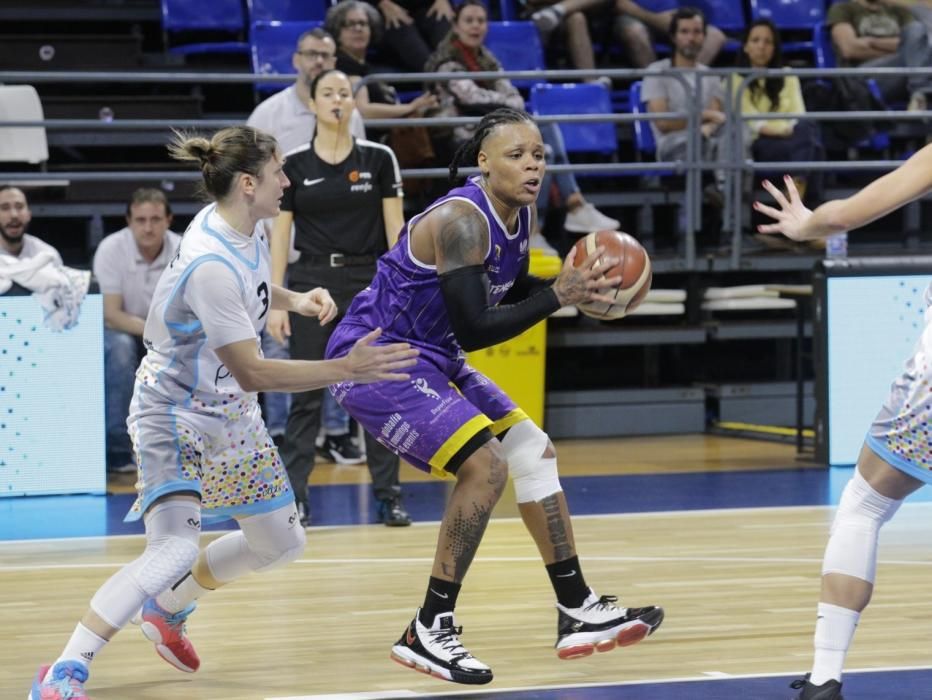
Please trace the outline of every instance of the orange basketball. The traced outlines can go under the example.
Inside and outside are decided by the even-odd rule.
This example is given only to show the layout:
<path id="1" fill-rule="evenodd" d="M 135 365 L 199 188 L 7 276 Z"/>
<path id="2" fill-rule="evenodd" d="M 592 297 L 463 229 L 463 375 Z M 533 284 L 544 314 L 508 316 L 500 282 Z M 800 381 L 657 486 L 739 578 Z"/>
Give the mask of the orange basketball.
<path id="1" fill-rule="evenodd" d="M 613 295 L 613 300 L 611 304 L 603 302 L 587 302 L 578 305 L 579 310 L 588 316 L 601 320 L 609 320 L 620 319 L 632 311 L 642 302 L 650 288 L 652 276 L 650 259 L 642 245 L 633 237 L 623 232 L 601 230 L 586 235 L 575 244 L 576 254 L 574 265 L 578 267 L 599 246 L 604 247 L 603 258 L 612 258 L 619 260 L 617 264 L 605 272 L 606 277 L 620 276 L 621 280 Z"/>

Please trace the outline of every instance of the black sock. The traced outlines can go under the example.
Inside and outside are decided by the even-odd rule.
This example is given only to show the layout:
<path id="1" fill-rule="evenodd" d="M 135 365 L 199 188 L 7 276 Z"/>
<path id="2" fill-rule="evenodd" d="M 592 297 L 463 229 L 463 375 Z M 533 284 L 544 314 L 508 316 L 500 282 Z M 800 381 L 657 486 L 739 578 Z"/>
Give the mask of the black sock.
<path id="1" fill-rule="evenodd" d="M 565 560 L 545 565 L 558 601 L 562 606 L 570 608 L 580 607 L 590 593 L 589 589 L 582 574 L 577 555 Z"/>
<path id="2" fill-rule="evenodd" d="M 420 611 L 419 618 L 423 625 L 431 627 L 437 615 L 449 612 L 453 612 L 462 584 L 433 577 L 430 577 L 425 599 Z"/>

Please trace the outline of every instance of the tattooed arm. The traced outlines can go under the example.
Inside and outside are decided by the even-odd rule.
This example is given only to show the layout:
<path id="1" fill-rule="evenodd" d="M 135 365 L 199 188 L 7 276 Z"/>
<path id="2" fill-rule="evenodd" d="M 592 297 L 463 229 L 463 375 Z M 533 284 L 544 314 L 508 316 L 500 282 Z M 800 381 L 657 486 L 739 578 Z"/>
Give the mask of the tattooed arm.
<path id="1" fill-rule="evenodd" d="M 485 219 L 473 206 L 452 202 L 434 210 L 433 233 L 435 259 L 441 287 L 454 335 L 464 350 L 471 351 L 502 342 L 516 336 L 559 309 L 561 305 L 554 287 L 547 286 L 518 303 L 493 306 L 489 304 L 489 280 L 483 265 L 489 247 L 489 233 Z"/>

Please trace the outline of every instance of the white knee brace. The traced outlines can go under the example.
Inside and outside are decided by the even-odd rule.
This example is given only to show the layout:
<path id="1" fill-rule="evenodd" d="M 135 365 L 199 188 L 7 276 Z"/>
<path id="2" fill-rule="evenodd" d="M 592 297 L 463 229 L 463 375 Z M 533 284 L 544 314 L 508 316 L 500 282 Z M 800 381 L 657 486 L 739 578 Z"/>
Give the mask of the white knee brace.
<path id="1" fill-rule="evenodd" d="M 556 457 L 544 457 L 549 441 L 548 435 L 530 420 L 524 420 L 511 427 L 501 443 L 507 455 L 509 472 L 513 480 L 517 503 L 536 502 L 562 490 L 557 469 Z"/>
<path id="2" fill-rule="evenodd" d="M 200 519 L 200 504 L 185 500 L 170 500 L 157 504 L 148 511 L 145 518 L 147 544 L 143 554 L 111 577 L 97 592 L 92 599 L 90 606 L 107 624 L 116 629 L 122 628 L 139 609 L 147 598 L 154 597 L 171 586 L 188 572 L 194 564 L 199 553 Z"/>
<path id="3" fill-rule="evenodd" d="M 822 574 L 835 573 L 844 574 L 873 583 L 876 571 L 877 545 L 880 527 L 892 518 L 902 504 L 902 500 L 896 500 L 886 497 L 875 491 L 856 469 L 854 475 L 844 489 L 834 520 L 823 563 Z"/>
<path id="4" fill-rule="evenodd" d="M 204 551 L 211 574 L 220 582 L 227 583 L 247 573 L 265 571 L 290 562 L 299 557 L 304 550 L 306 542 L 305 531 L 298 518 L 296 507 L 293 503 L 274 511 L 243 518 L 239 521 L 240 531 L 229 533 L 211 543 Z"/>

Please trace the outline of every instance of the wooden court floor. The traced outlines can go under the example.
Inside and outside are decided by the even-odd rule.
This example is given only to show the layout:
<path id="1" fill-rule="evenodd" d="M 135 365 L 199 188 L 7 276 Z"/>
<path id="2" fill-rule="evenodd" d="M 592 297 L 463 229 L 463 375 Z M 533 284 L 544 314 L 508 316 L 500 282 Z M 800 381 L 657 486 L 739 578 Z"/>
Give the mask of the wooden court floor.
<path id="1" fill-rule="evenodd" d="M 507 503 L 493 520 L 467 580 L 457 610 L 468 648 L 494 668 L 495 680 L 487 689 L 796 672 L 809 668 L 819 566 L 832 511 L 825 506 L 584 516 L 575 520 L 577 544 L 589 583 L 600 593 L 618 594 L 625 605 L 661 604 L 667 610 L 662 628 L 641 645 L 571 662 L 558 661 L 552 649 L 557 621 L 551 591 L 533 544 Z M 440 693 L 463 690 L 393 664 L 387 656 L 422 597 L 436 536 L 436 523 L 419 523 L 405 530 L 378 526 L 311 528 L 308 548 L 300 561 L 276 571 L 242 580 L 204 599 L 190 620 L 189 632 L 203 660 L 198 674 L 180 674 L 158 658 L 137 629 L 128 628 L 109 645 L 93 665 L 88 690 L 98 700 L 160 700 L 165 697 L 227 700 L 306 697 L 371 692 L 370 698 L 397 697 L 407 691 Z M 26 697 L 31 676 L 40 662 L 53 660 L 98 585 L 142 549 L 138 536 L 0 543 L 0 699 Z M 848 664 L 851 668 L 927 665 L 932 640 L 932 595 L 926 593 L 932 566 L 932 547 L 927 536 L 932 504 L 907 504 L 882 535 L 878 590 L 865 614 Z M 754 468 L 754 445 L 718 444 L 714 449 L 703 436 L 678 446 L 693 456 L 706 450 L 733 468 Z M 632 463 L 663 467 L 655 448 L 625 444 Z M 570 459 L 600 464 L 599 450 L 608 450 L 616 456 L 619 445 L 591 444 L 590 457 Z M 588 453 L 583 442 L 572 447 Z"/>

